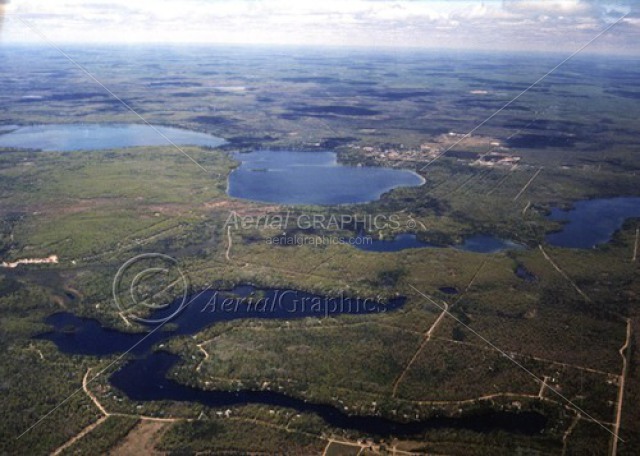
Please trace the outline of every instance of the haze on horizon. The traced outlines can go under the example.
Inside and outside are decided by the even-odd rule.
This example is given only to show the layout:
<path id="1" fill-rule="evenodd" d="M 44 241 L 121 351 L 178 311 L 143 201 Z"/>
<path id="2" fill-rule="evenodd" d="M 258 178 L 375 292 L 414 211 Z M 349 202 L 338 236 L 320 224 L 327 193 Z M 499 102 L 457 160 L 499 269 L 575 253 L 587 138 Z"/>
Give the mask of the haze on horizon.
<path id="1" fill-rule="evenodd" d="M 419 0 L 326 0 L 321 3 L 297 0 L 94 0 L 90 2 L 75 0 L 0 0 L 0 16 L 5 10 L 3 23 L 0 17 L 0 43 L 37 43 L 43 41 L 19 19 L 26 21 L 57 43 L 185 43 L 348 46 L 442 48 L 512 51 L 573 51 L 626 14 L 625 18 L 590 47 L 588 51 L 615 54 L 640 54 L 640 1 L 550 0 L 427 1 Z"/>

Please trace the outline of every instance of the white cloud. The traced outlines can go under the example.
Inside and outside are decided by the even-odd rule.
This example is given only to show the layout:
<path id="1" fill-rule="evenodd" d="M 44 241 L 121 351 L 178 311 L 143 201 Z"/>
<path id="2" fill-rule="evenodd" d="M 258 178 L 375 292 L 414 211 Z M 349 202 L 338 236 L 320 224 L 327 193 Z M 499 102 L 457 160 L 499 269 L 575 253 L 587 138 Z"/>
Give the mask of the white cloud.
<path id="1" fill-rule="evenodd" d="M 260 43 L 350 45 L 397 45 L 430 47 L 441 46 L 476 48 L 499 47 L 509 49 L 559 49 L 564 44 L 568 50 L 577 42 L 586 41 L 622 13 L 636 7 L 637 2 L 599 2 L 587 0 L 422 1 L 418 0 L 326 0 L 322 1 L 286 0 L 94 0 L 90 3 L 80 0 L 25 0 L 8 5 L 9 12 L 21 15 L 57 41 L 90 42 L 103 41 Z M 38 39 L 9 16 L 2 37 L 3 41 L 26 41 Z M 629 18 L 618 34 L 635 28 L 638 18 Z M 615 39 L 617 49 L 620 43 L 630 48 L 628 36 Z"/>
<path id="2" fill-rule="evenodd" d="M 589 10 L 591 6 L 587 3 L 579 0 L 508 0 L 504 2 L 505 8 L 510 10 L 526 12 L 539 11 L 555 12 L 570 13 L 581 12 Z"/>

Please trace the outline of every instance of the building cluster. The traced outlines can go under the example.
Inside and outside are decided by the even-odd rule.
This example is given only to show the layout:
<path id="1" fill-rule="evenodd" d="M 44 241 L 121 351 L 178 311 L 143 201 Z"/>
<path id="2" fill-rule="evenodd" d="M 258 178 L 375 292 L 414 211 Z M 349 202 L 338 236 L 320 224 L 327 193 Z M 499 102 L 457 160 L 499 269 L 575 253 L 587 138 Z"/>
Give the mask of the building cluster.
<path id="1" fill-rule="evenodd" d="M 498 166 L 513 167 L 520 163 L 521 157 L 514 155 L 512 151 L 494 138 L 488 137 L 466 135 L 452 132 L 447 134 L 440 135 L 429 142 L 425 142 L 416 147 L 406 147 L 402 144 L 396 145 L 385 144 L 381 145 L 363 146 L 355 145 L 351 147 L 359 151 L 367 160 L 389 165 L 399 162 L 408 162 L 427 161 L 445 155 L 452 157 L 459 161 L 467 163 L 472 166 L 494 167 Z"/>

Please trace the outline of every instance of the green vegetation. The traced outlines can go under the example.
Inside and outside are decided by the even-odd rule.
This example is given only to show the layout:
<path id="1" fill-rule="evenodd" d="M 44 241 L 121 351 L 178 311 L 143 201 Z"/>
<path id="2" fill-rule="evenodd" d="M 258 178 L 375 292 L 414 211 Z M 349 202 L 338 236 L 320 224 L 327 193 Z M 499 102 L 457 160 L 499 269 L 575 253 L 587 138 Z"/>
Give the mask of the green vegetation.
<path id="1" fill-rule="evenodd" d="M 135 418 L 127 417 L 114 416 L 108 418 L 102 423 L 89 433 L 65 449 L 60 454 L 67 456 L 73 455 L 94 454 L 104 454 L 117 445 L 136 425 L 139 421 Z"/>
<path id="2" fill-rule="evenodd" d="M 122 360 L 89 387 L 111 415 L 67 449 L 65 454 L 95 454 L 108 451 L 136 433 L 142 416 L 171 419 L 153 443 L 157 449 L 178 455 L 200 452 L 320 454 L 335 436 L 326 454 L 393 454 L 391 449 L 448 454 L 604 454 L 609 447 L 617 406 L 627 317 L 633 326 L 622 416 L 620 454 L 637 454 L 640 416 L 636 406 L 640 393 L 638 306 L 640 263 L 631 261 L 638 221 L 630 219 L 608 244 L 587 251 L 547 247 L 543 236 L 560 225 L 544 218 L 550 207 L 592 197 L 639 194 L 640 157 L 632 152 L 637 134 L 637 103 L 602 93 L 600 80 L 586 72 L 580 84 L 565 84 L 521 101 L 527 109 L 513 111 L 478 136 L 507 144 L 510 136 L 536 118 L 531 147 L 511 142 L 509 150 L 523 159 L 517 167 L 480 168 L 455 157 L 444 157 L 423 171 L 425 186 L 393 191 L 374 203 L 336 207 L 290 207 L 236 200 L 226 196 L 227 177 L 236 164 L 228 152 L 264 148 L 337 149 L 343 162 L 421 168 L 427 157 L 395 161 L 366 154 L 363 147 L 392 148 L 406 155 L 452 130 L 464 133 L 496 107 L 468 97 L 478 62 L 464 62 L 459 74 L 430 76 L 434 63 L 418 72 L 398 64 L 398 80 L 385 76 L 388 63 L 369 62 L 371 89 L 355 90 L 362 73 L 344 61 L 319 71 L 335 71 L 331 85 L 311 80 L 283 80 L 278 62 L 253 65 L 251 55 L 215 84 L 252 86 L 245 92 L 211 92 L 192 87 L 168 87 L 149 96 L 143 69 L 125 75 L 107 74 L 127 99 L 136 99 L 150 122 L 187 127 L 227 137 L 231 144 L 219 149 L 185 148 L 207 171 L 201 170 L 175 148 L 155 147 L 66 153 L 0 150 L 0 250 L 3 262 L 58 255 L 58 264 L 32 264 L 0 269 L 0 392 L 0 408 L 8 418 L 0 422 L 0 454 L 44 454 L 57 449 L 104 416 L 81 387 L 85 372 L 106 367 L 116 356 L 97 358 L 62 354 L 53 343 L 32 337 L 49 329 L 43 320 L 54 312 L 69 311 L 123 331 L 143 331 L 142 326 L 128 325 L 114 310 L 111 294 L 112 278 L 123 263 L 139 253 L 158 252 L 177 258 L 195 290 L 228 288 L 240 284 L 297 289 L 328 296 L 348 295 L 385 301 L 402 294 L 407 304 L 394 312 L 284 320 L 239 320 L 217 323 L 193 336 L 175 337 L 163 346 L 183 358 L 170 374 L 176 381 L 206 390 L 269 389 L 314 402 L 330 404 L 349 414 L 376 415 L 403 421 L 436 416 L 460 417 L 487 410 L 538 411 L 550 420 L 542 435 L 527 437 L 511 433 L 435 429 L 405 441 L 378 441 L 358 447 L 358 439 L 370 437 L 328 426 L 317 416 L 277 407 L 246 405 L 219 411 L 191 403 L 131 401 L 108 383 L 108 376 Z M 421 239 L 444 247 L 381 253 L 364 252 L 348 245 L 273 246 L 266 241 L 282 234 L 282 228 L 225 230 L 225 222 L 232 211 L 245 215 L 304 214 L 328 216 L 333 214 L 398 216 L 401 227 L 363 230 L 378 238 L 411 231 Z M 12 103 L 10 121 L 16 124 L 51 122 L 126 122 L 131 118 L 102 101 L 57 100 L 54 114 L 48 103 Z M 513 240 L 529 248 L 481 255 L 446 247 L 478 232 Z M 448 89 L 428 102 L 379 95 L 431 84 Z M 354 236 L 363 228 L 355 225 L 332 229 L 291 229 L 286 233 L 313 236 Z M 504 71 L 505 84 L 523 83 L 543 61 Z M 57 81 L 61 90 L 78 91 L 81 76 L 68 74 Z M 595 111 L 616 125 L 593 129 Z M 69 396 L 69 400 L 21 438 L 16 438 Z M 522 265 L 536 278 L 527 282 L 513 272 Z M 286 58 L 292 75 L 310 68 Z M 184 69 L 195 78 L 215 63 Z M 546 137 L 561 137 L 565 143 L 536 144 Z M 447 295 L 440 288 L 453 286 L 460 294 Z M 462 152 L 478 152 L 478 145 L 462 146 Z M 345 92 L 349 95 L 351 110 L 342 105 Z M 251 80 L 268 81 L 253 87 Z"/>
<path id="3" fill-rule="evenodd" d="M 284 452 L 288 454 L 317 454 L 322 452 L 323 446 L 322 441 L 314 437 L 293 431 L 287 431 L 286 428 L 274 429 L 260 424 L 247 421 L 212 420 L 189 423 L 181 423 L 173 426 L 164 437 L 160 449 L 171 452 L 186 454 L 191 454 L 203 451 L 210 452 L 223 452 L 231 454 L 244 454 L 255 451 L 273 454 Z"/>

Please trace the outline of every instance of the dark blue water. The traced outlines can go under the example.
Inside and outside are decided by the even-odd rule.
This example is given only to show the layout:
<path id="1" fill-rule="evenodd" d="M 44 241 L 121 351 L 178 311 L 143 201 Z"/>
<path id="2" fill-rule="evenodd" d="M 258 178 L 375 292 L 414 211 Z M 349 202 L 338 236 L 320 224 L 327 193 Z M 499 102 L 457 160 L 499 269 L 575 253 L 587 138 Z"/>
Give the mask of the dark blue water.
<path id="1" fill-rule="evenodd" d="M 249 286 L 242 286 L 230 291 L 217 291 L 211 290 L 203 293 L 187 305 L 175 318 L 171 319 L 165 327 L 158 329 L 150 328 L 150 333 L 127 333 L 102 327 L 98 321 L 77 317 L 69 313 L 59 313 L 49 316 L 45 321 L 55 329 L 35 337 L 54 342 L 60 350 L 66 353 L 100 356 L 128 351 L 135 354 L 144 354 L 154 345 L 167 340 L 173 336 L 196 334 L 205 328 L 218 322 L 249 318 L 266 319 L 294 319 L 308 317 L 323 317 L 342 314 L 373 314 L 394 311 L 404 304 L 405 298 L 395 298 L 386 303 L 382 303 L 369 299 L 360 299 L 343 296 L 328 298 L 296 290 L 257 289 Z M 155 311 L 149 318 L 161 320 L 173 314 L 181 303 L 177 302 L 167 308 Z"/>
<path id="2" fill-rule="evenodd" d="M 459 293 L 459 291 L 457 288 L 453 287 L 443 287 L 439 288 L 439 291 L 445 294 L 451 295 L 455 295 Z"/>
<path id="3" fill-rule="evenodd" d="M 522 265 L 518 265 L 516 268 L 515 273 L 517 277 L 525 281 L 526 282 L 532 283 L 538 281 L 538 277 L 534 274 L 532 273 Z"/>
<path id="4" fill-rule="evenodd" d="M 228 195 L 235 197 L 256 201 L 287 204 L 307 204 L 328 205 L 369 202 L 379 199 L 381 195 L 395 188 L 421 186 L 425 180 L 413 171 L 376 167 L 358 167 L 338 164 L 336 154 L 331 152 L 257 151 L 249 153 L 236 154 L 235 158 L 241 161 L 241 165 L 231 173 L 229 178 Z"/>
<path id="5" fill-rule="evenodd" d="M 328 424 L 337 428 L 355 430 L 369 435 L 388 436 L 402 436 L 419 435 L 428 430 L 442 428 L 465 429 L 483 433 L 500 430 L 530 435 L 539 434 L 546 425 L 546 418 L 536 413 L 528 412 L 521 413 L 489 412 L 473 416 L 458 418 L 434 418 L 422 421 L 402 423 L 375 416 L 346 415 L 333 406 L 313 403 L 291 397 L 281 393 L 269 391 L 253 391 L 247 390 L 235 392 L 219 391 L 205 391 L 180 384 L 167 378 L 167 372 L 181 358 L 165 352 L 156 352 L 144 358 L 131 361 L 110 377 L 111 384 L 123 392 L 133 401 L 162 401 L 167 400 L 198 403 L 211 407 L 229 407 L 247 404 L 262 404 L 272 406 L 290 408 L 300 412 L 313 413 L 319 416 Z"/>
<path id="6" fill-rule="evenodd" d="M 421 248 L 443 248 L 439 246 L 418 240 L 415 234 L 405 234 L 396 235 L 394 239 L 384 240 L 374 239 L 370 237 L 359 236 L 360 242 L 352 244 L 360 250 L 372 252 L 395 252 L 408 249 Z M 508 250 L 515 250 L 524 248 L 524 247 L 511 241 L 500 239 L 492 236 L 480 235 L 468 237 L 462 244 L 453 246 L 455 249 L 477 253 L 496 253 Z"/>
<path id="7" fill-rule="evenodd" d="M 100 356 L 127 351 L 139 357 L 128 362 L 110 377 L 111 384 L 135 401 L 159 401 L 168 400 L 198 403 L 217 408 L 251 404 L 262 404 L 293 409 L 299 412 L 317 414 L 331 426 L 358 431 L 370 435 L 390 436 L 419 435 L 430 429 L 443 428 L 467 429 L 478 432 L 505 431 L 533 435 L 543 430 L 546 425 L 546 417 L 535 413 L 488 412 L 463 418 L 434 418 L 418 422 L 401 423 L 377 416 L 351 416 L 330 405 L 311 403 L 273 391 L 206 391 L 184 385 L 167 378 L 167 373 L 180 357 L 164 352 L 151 352 L 152 346 L 177 335 L 193 334 L 216 322 L 242 318 L 297 318 L 340 314 L 358 314 L 393 311 L 404 304 L 404 298 L 395 299 L 385 305 L 375 301 L 342 297 L 330 299 L 298 291 L 263 290 L 248 286 L 242 286 L 228 292 L 211 291 L 196 299 L 171 321 L 172 329 L 140 334 L 131 334 L 104 328 L 95 320 L 80 318 L 68 313 L 54 314 L 46 320 L 55 330 L 36 337 L 53 341 L 64 353 Z M 153 313 L 152 318 L 161 318 L 172 313 L 173 308 Z"/>
<path id="8" fill-rule="evenodd" d="M 96 320 L 78 317 L 68 312 L 60 312 L 52 315 L 45 319 L 45 323 L 52 326 L 54 330 L 35 336 L 35 338 L 54 342 L 60 351 L 66 353 L 93 356 L 101 356 L 124 352 L 129 350 L 133 353 L 142 353 L 148 350 L 151 346 L 168 338 L 168 333 L 159 330 L 150 335 L 137 333 L 127 333 L 105 328 Z"/>
<path id="9" fill-rule="evenodd" d="M 620 197 L 616 198 L 586 200 L 577 202 L 568 210 L 554 208 L 548 218 L 552 220 L 566 222 L 561 230 L 547 235 L 546 240 L 549 244 L 560 247 L 585 249 L 592 248 L 600 244 L 610 241 L 614 233 L 621 228 L 626 219 L 634 217 L 640 217 L 640 197 Z"/>
<path id="10" fill-rule="evenodd" d="M 167 146 L 172 145 L 162 135 L 168 138 L 177 145 L 187 145 L 216 147 L 226 143 L 223 139 L 210 135 L 182 129 L 160 126 L 151 127 L 146 125 L 130 124 L 54 124 L 50 125 L 26 126 L 4 134 L 0 134 L 0 147 L 32 149 L 52 151 L 96 150 L 143 146 Z"/>
<path id="11" fill-rule="evenodd" d="M 372 252 L 395 252 L 409 249 L 435 247 L 437 246 L 418 240 L 415 234 L 404 233 L 397 235 L 392 239 L 386 240 L 374 239 L 369 236 L 359 236 L 359 242 L 353 244 L 360 250 Z"/>

